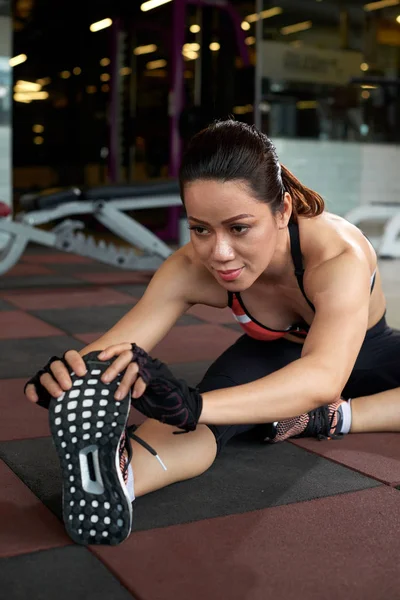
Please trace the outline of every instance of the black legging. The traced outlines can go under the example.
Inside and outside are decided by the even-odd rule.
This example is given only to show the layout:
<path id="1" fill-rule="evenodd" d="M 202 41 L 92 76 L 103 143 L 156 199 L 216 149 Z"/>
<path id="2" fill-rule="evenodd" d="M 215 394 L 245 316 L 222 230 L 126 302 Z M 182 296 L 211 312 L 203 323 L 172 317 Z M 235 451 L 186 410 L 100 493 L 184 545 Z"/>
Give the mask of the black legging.
<path id="1" fill-rule="evenodd" d="M 260 341 L 244 335 L 225 351 L 210 367 L 199 385 L 200 392 L 205 392 L 245 384 L 269 375 L 301 357 L 302 345 L 282 338 L 273 342 Z M 367 333 L 351 375 L 342 393 L 343 398 L 351 398 L 370 395 L 398 387 L 400 387 L 400 331 L 389 328 L 384 317 L 373 327 Z M 216 438 L 218 453 L 231 438 L 242 433 L 253 430 L 256 438 L 262 439 L 263 426 L 257 425 L 239 425 L 219 426 L 209 425 Z"/>

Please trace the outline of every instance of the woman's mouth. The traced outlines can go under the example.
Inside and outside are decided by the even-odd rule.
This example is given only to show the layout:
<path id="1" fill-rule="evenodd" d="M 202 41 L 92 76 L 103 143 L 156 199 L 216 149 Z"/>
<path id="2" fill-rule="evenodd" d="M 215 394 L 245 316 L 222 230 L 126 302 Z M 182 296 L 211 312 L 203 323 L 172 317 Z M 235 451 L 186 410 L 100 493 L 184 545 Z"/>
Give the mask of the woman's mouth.
<path id="1" fill-rule="evenodd" d="M 241 268 L 233 270 L 219 271 L 220 270 L 216 271 L 218 273 L 219 277 L 225 281 L 232 281 L 237 279 L 240 275 L 244 267 Z"/>

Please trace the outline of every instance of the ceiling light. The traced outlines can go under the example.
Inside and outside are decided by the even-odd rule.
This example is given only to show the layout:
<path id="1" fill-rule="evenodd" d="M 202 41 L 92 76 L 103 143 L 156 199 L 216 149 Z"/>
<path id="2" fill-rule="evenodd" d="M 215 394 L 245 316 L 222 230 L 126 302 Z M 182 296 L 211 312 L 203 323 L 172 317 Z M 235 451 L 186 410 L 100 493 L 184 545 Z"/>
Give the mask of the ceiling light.
<path id="1" fill-rule="evenodd" d="M 242 30 L 247 31 L 249 30 L 251 26 L 249 22 L 247 21 L 243 21 L 241 24 L 241 26 Z"/>
<path id="2" fill-rule="evenodd" d="M 211 44 L 210 42 L 209 49 L 212 51 L 216 51 L 220 50 L 220 44 L 217 42 L 212 42 Z"/>
<path id="3" fill-rule="evenodd" d="M 122 76 L 126 76 L 131 74 L 132 70 L 130 67 L 125 66 L 120 69 L 120 75 Z"/>
<path id="4" fill-rule="evenodd" d="M 60 77 L 63 79 L 68 79 L 71 75 L 72 74 L 68 71 L 63 71 L 60 73 Z"/>
<path id="5" fill-rule="evenodd" d="M 31 82 L 22 80 L 18 80 L 15 85 L 14 90 L 14 91 L 21 92 L 36 92 L 40 91 L 42 86 L 38 83 Z"/>
<path id="6" fill-rule="evenodd" d="M 22 92 L 18 91 L 18 92 L 14 94 L 14 100 L 18 102 L 19 101 L 44 100 L 47 99 L 49 95 L 48 92 L 43 91 L 33 92 Z"/>
<path id="7" fill-rule="evenodd" d="M 80 67 L 75 67 L 73 70 L 73 74 L 76 75 L 82 74 L 81 73 L 82 71 Z"/>
<path id="8" fill-rule="evenodd" d="M 190 26 L 190 32 L 195 34 L 200 32 L 201 28 L 198 24 L 195 24 Z"/>
<path id="9" fill-rule="evenodd" d="M 200 49 L 200 44 L 195 42 L 196 43 L 188 43 L 184 44 L 183 49 L 184 52 L 191 51 L 198 52 Z"/>
<path id="10" fill-rule="evenodd" d="M 381 0 L 373 2 L 364 5 L 364 10 L 368 12 L 381 9 L 387 7 L 394 6 L 399 4 L 399 0 Z"/>
<path id="11" fill-rule="evenodd" d="M 167 61 L 163 59 L 161 59 L 159 60 L 151 61 L 146 64 L 146 68 L 149 70 L 152 70 L 161 68 L 166 66 L 167 65 Z"/>
<path id="12" fill-rule="evenodd" d="M 306 21 L 302 22 L 287 26 L 283 27 L 280 31 L 282 35 L 287 35 L 310 29 L 312 26 L 312 21 Z"/>
<path id="13" fill-rule="evenodd" d="M 155 52 L 157 50 L 157 46 L 154 44 L 149 44 L 147 45 L 139 46 L 135 48 L 133 52 L 135 55 L 139 55 L 151 53 Z"/>
<path id="14" fill-rule="evenodd" d="M 364 63 L 361 63 L 360 68 L 362 71 L 366 71 L 370 68 L 369 67 L 368 63 L 362 62 Z"/>
<path id="15" fill-rule="evenodd" d="M 104 66 L 108 66 L 110 63 L 111 62 L 109 58 L 102 58 L 100 61 L 100 65 L 104 67 Z"/>
<path id="16" fill-rule="evenodd" d="M 100 80 L 104 82 L 109 81 L 110 79 L 110 75 L 107 73 L 102 73 L 100 76 Z"/>
<path id="17" fill-rule="evenodd" d="M 171 1 L 172 0 L 149 0 L 141 5 L 140 8 L 143 12 L 146 12 L 162 5 L 167 3 Z"/>
<path id="18" fill-rule="evenodd" d="M 34 136 L 33 142 L 35 145 L 39 145 L 43 144 L 44 140 L 42 136 L 36 136 L 35 138 Z"/>
<path id="19" fill-rule="evenodd" d="M 256 40 L 254 36 L 250 36 L 245 38 L 245 44 L 249 46 L 255 44 Z"/>
<path id="20" fill-rule="evenodd" d="M 261 13 L 254 13 L 249 15 L 245 17 L 245 20 L 249 22 L 249 23 L 258 21 L 259 16 L 259 14 L 261 19 L 265 19 L 273 17 L 282 13 L 283 12 L 282 8 L 278 7 L 274 7 L 269 9 L 259 12 Z"/>
<path id="21" fill-rule="evenodd" d="M 96 32 L 109 27 L 112 25 L 112 20 L 111 18 L 107 18 L 100 21 L 91 24 L 90 27 L 90 31 L 92 32 Z"/>
<path id="22" fill-rule="evenodd" d="M 9 62 L 10 67 L 14 67 L 25 62 L 27 59 L 27 55 L 25 54 L 20 54 L 10 59 Z"/>
<path id="23" fill-rule="evenodd" d="M 187 51 L 183 50 L 182 53 L 183 56 L 185 60 L 195 60 L 197 59 L 199 55 L 198 53 L 194 51 L 188 50 Z"/>

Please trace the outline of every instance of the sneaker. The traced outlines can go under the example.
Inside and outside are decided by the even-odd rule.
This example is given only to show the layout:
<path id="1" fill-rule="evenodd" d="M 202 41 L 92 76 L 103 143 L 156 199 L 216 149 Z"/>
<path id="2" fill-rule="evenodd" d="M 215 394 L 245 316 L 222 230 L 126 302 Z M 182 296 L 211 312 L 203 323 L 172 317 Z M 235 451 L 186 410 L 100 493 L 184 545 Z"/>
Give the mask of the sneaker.
<path id="1" fill-rule="evenodd" d="M 63 517 L 67 532 L 74 542 L 84 545 L 93 544 L 117 545 L 126 539 L 130 534 L 132 522 L 132 507 L 126 484 L 131 455 L 129 437 L 125 432 L 131 404 L 130 393 L 121 401 L 114 400 L 114 395 L 123 375 L 118 376 L 113 382 L 106 384 L 101 381 L 101 375 L 112 362 L 97 360 L 97 352 L 93 352 L 83 357 L 87 367 L 87 374 L 81 378 L 71 373 L 72 388 L 57 399 L 52 399 L 49 409 L 49 418 L 51 432 L 60 463 L 63 482 Z"/>
<path id="2" fill-rule="evenodd" d="M 267 432 L 264 441 L 271 443 L 281 442 L 289 438 L 311 437 L 315 437 L 321 440 L 341 439 L 344 435 L 335 433 L 339 429 L 342 421 L 341 412 L 337 409 L 347 400 L 341 399 L 327 406 L 323 406 L 313 410 L 305 414 L 279 422 L 267 425 Z"/>

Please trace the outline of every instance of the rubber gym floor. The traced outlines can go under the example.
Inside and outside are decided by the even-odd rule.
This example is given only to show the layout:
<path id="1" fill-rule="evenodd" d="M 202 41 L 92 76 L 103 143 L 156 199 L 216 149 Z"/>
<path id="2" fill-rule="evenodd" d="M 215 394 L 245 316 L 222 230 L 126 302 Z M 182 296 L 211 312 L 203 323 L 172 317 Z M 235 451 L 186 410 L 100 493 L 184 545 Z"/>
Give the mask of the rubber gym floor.
<path id="1" fill-rule="evenodd" d="M 135 304 L 144 291 L 151 274 L 121 271 L 77 256 L 30 247 L 13 270 L 0 278 L 0 590 L 0 597 L 10 600 L 51 598 L 81 600 L 187 600 L 315 600 L 400 600 L 400 434 L 353 434 L 339 441 L 295 440 L 268 446 L 241 437 L 229 444 L 210 470 L 199 478 L 176 484 L 135 500 L 133 530 L 127 541 L 116 547 L 83 547 L 74 545 L 66 535 L 60 518 L 61 498 L 60 470 L 49 433 L 47 411 L 29 404 L 23 396 L 23 383 L 53 355 L 59 355 L 69 348 L 80 349 L 112 325 Z M 229 313 L 197 306 L 184 316 L 151 354 L 167 362 L 175 373 L 195 385 L 210 363 L 241 334 Z M 388 302 L 387 322 L 400 328 L 400 264 L 392 261 L 380 263 Z M 140 423 L 143 417 L 132 409 L 130 423 Z"/>

